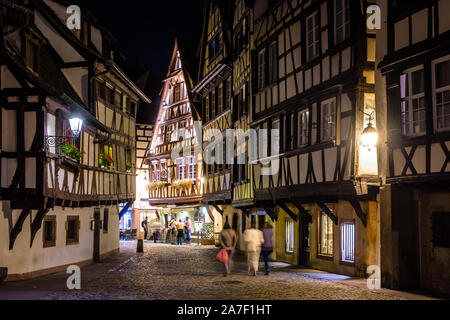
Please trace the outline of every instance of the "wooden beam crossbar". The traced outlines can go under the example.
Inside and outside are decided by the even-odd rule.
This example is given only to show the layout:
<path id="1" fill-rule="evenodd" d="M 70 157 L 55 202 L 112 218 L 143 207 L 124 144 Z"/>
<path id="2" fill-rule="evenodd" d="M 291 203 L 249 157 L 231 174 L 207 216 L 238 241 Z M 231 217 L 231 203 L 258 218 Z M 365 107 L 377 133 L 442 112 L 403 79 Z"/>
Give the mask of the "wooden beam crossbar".
<path id="1" fill-rule="evenodd" d="M 15 242 L 18 236 L 22 230 L 23 224 L 28 216 L 29 215 L 31 214 L 32 210 L 30 209 L 23 209 L 18 219 L 10 233 L 10 241 L 9 250 L 13 250 Z"/>
<path id="2" fill-rule="evenodd" d="M 362 222 L 364 226 L 367 226 L 367 214 L 363 211 L 359 201 L 356 199 L 350 199 L 349 201 L 353 208 L 354 208 L 355 212 Z"/>
<path id="3" fill-rule="evenodd" d="M 284 203 L 280 203 L 278 204 L 280 208 L 284 210 L 296 223 L 298 220 L 298 216 Z"/>
<path id="4" fill-rule="evenodd" d="M 312 223 L 312 217 L 309 211 L 304 208 L 302 204 L 296 201 L 292 201 L 292 202 L 299 210 L 299 211 L 305 219 L 307 223 Z"/>
<path id="5" fill-rule="evenodd" d="M 278 219 L 278 217 L 276 213 L 272 208 L 268 207 L 264 207 L 265 210 L 268 215 L 269 215 L 273 222 L 277 221 Z"/>
<path id="6" fill-rule="evenodd" d="M 337 218 L 331 210 L 322 202 L 318 201 L 317 204 L 321 209 L 324 213 L 326 213 L 331 220 L 332 220 L 335 225 L 338 225 L 338 220 Z"/>
<path id="7" fill-rule="evenodd" d="M 223 215 L 223 210 L 220 209 L 216 204 L 212 204 L 212 205 L 216 210 L 217 211 L 222 215 Z"/>
<path id="8" fill-rule="evenodd" d="M 135 202 L 133 201 L 129 201 L 119 213 L 119 220 L 122 219 L 122 218 L 127 211 L 132 205 Z"/>

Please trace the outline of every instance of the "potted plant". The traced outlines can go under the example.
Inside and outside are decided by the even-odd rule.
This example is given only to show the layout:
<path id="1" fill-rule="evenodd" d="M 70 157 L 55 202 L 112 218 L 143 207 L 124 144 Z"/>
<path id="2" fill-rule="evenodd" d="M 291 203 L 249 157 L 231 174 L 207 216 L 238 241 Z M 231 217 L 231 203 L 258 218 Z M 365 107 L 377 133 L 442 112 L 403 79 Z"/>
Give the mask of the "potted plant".
<path id="1" fill-rule="evenodd" d="M 104 168 L 106 164 L 106 158 L 104 154 L 100 154 L 99 157 L 99 158 L 98 162 L 101 168 Z"/>
<path id="2" fill-rule="evenodd" d="M 111 169 L 113 169 L 114 161 L 112 157 L 111 156 L 107 156 L 106 159 L 106 166 L 110 168 Z"/>
<path id="3" fill-rule="evenodd" d="M 127 160 L 126 166 L 126 170 L 127 172 L 131 172 L 132 169 L 136 167 L 135 166 L 132 162 L 128 161 Z"/>
<path id="4" fill-rule="evenodd" d="M 150 190 L 154 190 L 161 189 L 165 187 L 165 182 L 160 182 L 157 181 L 153 182 L 149 184 L 149 188 Z"/>
<path id="5" fill-rule="evenodd" d="M 71 144 L 68 142 L 65 143 L 65 144 L 61 146 L 61 152 L 66 156 L 76 161 L 78 161 L 82 158 L 83 154 L 87 154 L 85 152 L 78 149 L 79 148 L 72 144 Z"/>

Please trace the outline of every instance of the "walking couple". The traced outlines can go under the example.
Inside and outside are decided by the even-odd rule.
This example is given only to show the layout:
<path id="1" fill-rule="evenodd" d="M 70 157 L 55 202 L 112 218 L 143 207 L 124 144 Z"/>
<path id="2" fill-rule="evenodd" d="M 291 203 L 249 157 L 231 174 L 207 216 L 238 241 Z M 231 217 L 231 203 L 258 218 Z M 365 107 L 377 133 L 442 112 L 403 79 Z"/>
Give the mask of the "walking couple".
<path id="1" fill-rule="evenodd" d="M 264 259 L 266 275 L 269 275 L 269 257 L 273 250 L 273 231 L 272 226 L 267 222 L 262 231 L 261 231 L 256 228 L 256 223 L 252 223 L 251 229 L 247 229 L 244 233 L 244 238 L 247 248 L 247 255 L 248 273 L 250 276 L 253 268 L 253 276 L 256 276 L 259 265 L 259 258 L 262 253 Z M 237 244 L 238 237 L 235 231 L 230 226 L 228 222 L 226 222 L 219 238 L 220 245 L 224 251 L 225 249 L 228 256 L 225 263 L 225 272 L 224 276 L 227 276 L 231 274 L 232 266 L 232 256 Z"/>

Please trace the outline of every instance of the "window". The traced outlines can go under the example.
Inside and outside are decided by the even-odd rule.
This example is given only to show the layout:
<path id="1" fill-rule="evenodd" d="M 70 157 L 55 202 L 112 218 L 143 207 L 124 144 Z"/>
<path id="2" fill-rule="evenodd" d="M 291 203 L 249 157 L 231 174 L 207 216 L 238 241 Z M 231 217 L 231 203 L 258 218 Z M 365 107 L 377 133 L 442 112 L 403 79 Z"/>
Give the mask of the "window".
<path id="1" fill-rule="evenodd" d="M 178 172 L 178 180 L 182 180 L 186 179 L 186 163 L 185 158 L 178 158 L 176 161 Z"/>
<path id="2" fill-rule="evenodd" d="M 285 234 L 286 238 L 285 240 L 286 248 L 286 252 L 291 253 L 295 252 L 294 251 L 294 223 L 291 219 L 287 218 L 285 221 Z"/>
<path id="3" fill-rule="evenodd" d="M 265 68 L 266 68 L 265 64 L 266 50 L 264 49 L 260 51 L 258 55 L 258 89 L 261 89 L 265 87 Z"/>
<path id="4" fill-rule="evenodd" d="M 154 162 L 153 165 L 153 176 L 152 178 L 153 182 L 159 182 L 160 180 L 160 164 L 158 162 Z"/>
<path id="5" fill-rule="evenodd" d="M 212 119 L 215 118 L 216 114 L 216 108 L 217 106 L 216 101 L 217 103 L 216 98 L 216 93 L 214 89 L 211 94 L 211 99 L 212 105 L 211 110 L 212 110 L 211 114 Z"/>
<path id="6" fill-rule="evenodd" d="M 319 55 L 319 42 L 320 36 L 318 16 L 317 12 L 316 12 L 310 16 L 306 19 L 306 24 L 307 46 L 307 61 L 311 60 Z"/>
<path id="7" fill-rule="evenodd" d="M 424 81 L 424 76 L 422 67 L 418 67 L 405 72 L 401 75 L 400 80 L 401 102 L 402 133 L 406 136 L 414 136 L 426 134 L 426 119 L 425 104 Z"/>
<path id="8" fill-rule="evenodd" d="M 354 223 L 343 223 L 341 226 L 341 260 L 345 262 L 349 262 L 353 263 L 355 260 L 355 227 Z"/>
<path id="9" fill-rule="evenodd" d="M 278 79 L 278 61 L 277 46 L 277 42 L 272 42 L 269 48 L 269 83 L 271 84 L 275 83 Z"/>
<path id="10" fill-rule="evenodd" d="M 220 34 L 219 34 L 210 42 L 209 47 L 209 59 L 210 61 L 214 60 L 217 55 L 221 52 L 222 43 L 221 42 Z"/>
<path id="11" fill-rule="evenodd" d="M 77 244 L 79 243 L 79 235 L 80 223 L 79 216 L 69 216 L 67 217 L 66 226 L 66 245 Z"/>
<path id="12" fill-rule="evenodd" d="M 173 100 L 174 104 L 175 103 L 179 101 L 180 101 L 181 97 L 181 85 L 179 84 L 174 87 Z"/>
<path id="13" fill-rule="evenodd" d="M 55 247 L 56 245 L 56 216 L 47 216 L 44 218 L 43 227 L 43 247 L 46 248 L 51 247 Z"/>
<path id="14" fill-rule="evenodd" d="M 218 89 L 218 115 L 222 113 L 223 109 L 223 85 L 220 85 Z"/>
<path id="15" fill-rule="evenodd" d="M 321 212 L 319 216 L 319 234 L 320 238 L 319 245 L 319 254 L 327 256 L 333 256 L 333 223 L 326 213 Z"/>
<path id="16" fill-rule="evenodd" d="M 336 103 L 335 98 L 322 102 L 321 107 L 321 141 L 324 142 L 334 140 L 336 136 Z"/>
<path id="17" fill-rule="evenodd" d="M 163 163 L 162 161 L 160 165 L 161 167 L 160 175 L 161 181 L 167 182 L 168 178 L 167 162 L 164 161 Z"/>
<path id="18" fill-rule="evenodd" d="M 303 110 L 298 113 L 298 147 L 303 147 L 309 144 L 309 110 Z"/>
<path id="19" fill-rule="evenodd" d="M 165 138 L 165 143 L 170 143 L 172 140 L 172 125 L 168 125 L 167 127 L 166 125 Z"/>
<path id="20" fill-rule="evenodd" d="M 106 208 L 104 210 L 103 228 L 103 233 L 107 233 L 108 232 L 109 220 L 109 210 L 110 209 Z"/>
<path id="21" fill-rule="evenodd" d="M 450 233 L 447 231 L 450 230 L 450 212 L 432 212 L 432 230 L 433 236 L 432 241 L 434 246 L 439 247 L 450 248 Z"/>
<path id="22" fill-rule="evenodd" d="M 113 150 L 113 146 L 108 144 L 107 144 L 103 146 L 104 154 L 104 158 L 105 160 L 103 165 L 112 170 L 113 168 L 114 170 L 114 163 Z"/>
<path id="23" fill-rule="evenodd" d="M 434 103 L 435 125 L 436 131 L 446 131 L 450 129 L 450 57 L 446 57 L 447 60 L 443 61 L 440 60 L 436 62 L 433 62 L 433 95 Z"/>
<path id="24" fill-rule="evenodd" d="M 350 13 L 349 0 L 335 0 L 335 43 L 337 44 L 348 38 L 350 33 Z"/>
<path id="25" fill-rule="evenodd" d="M 278 139 L 277 141 L 273 141 L 274 137 L 273 138 L 273 134 L 271 131 L 271 138 L 272 142 L 270 147 L 271 153 L 271 155 L 277 155 L 277 151 L 278 153 L 280 149 L 280 140 L 281 136 L 280 123 L 280 119 L 277 119 L 272 121 L 272 130 L 277 130 L 278 132 Z M 273 151 L 272 149 L 273 146 Z"/>
<path id="26" fill-rule="evenodd" d="M 105 83 L 97 82 L 97 93 L 99 98 L 103 100 L 106 100 L 106 88 L 104 84 Z"/>
<path id="27" fill-rule="evenodd" d="M 194 180 L 196 180 L 196 173 L 197 175 L 196 168 L 196 160 L 195 156 L 192 156 L 188 157 L 188 163 L 189 169 L 188 176 L 189 174 L 189 179 Z"/>

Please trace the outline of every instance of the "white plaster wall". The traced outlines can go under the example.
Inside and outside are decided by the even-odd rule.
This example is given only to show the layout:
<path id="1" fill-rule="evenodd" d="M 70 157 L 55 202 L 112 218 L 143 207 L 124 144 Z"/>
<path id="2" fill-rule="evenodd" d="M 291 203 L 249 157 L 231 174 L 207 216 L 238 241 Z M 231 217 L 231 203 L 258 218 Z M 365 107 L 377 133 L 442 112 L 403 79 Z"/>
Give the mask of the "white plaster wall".
<path id="1" fill-rule="evenodd" d="M 93 256 L 93 239 L 94 235 L 90 228 L 91 221 L 93 218 L 94 208 L 63 209 L 58 207 L 48 213 L 49 216 L 56 216 L 57 222 L 57 227 L 56 246 L 49 248 L 43 248 L 43 243 L 42 236 L 43 228 L 40 229 L 35 238 L 32 249 L 30 246 L 30 230 L 31 220 L 29 216 L 24 223 L 22 231 L 17 238 L 13 250 L 9 251 L 9 241 L 10 223 L 14 224 L 22 211 L 14 209 L 12 213 L 13 219 L 12 223 L 8 218 L 10 214 L 9 205 L 8 201 L 1 201 L 0 206 L 2 213 L 0 216 L 0 267 L 8 267 L 10 275 L 27 273 L 85 261 L 91 260 Z M 114 250 L 119 249 L 119 227 L 118 211 L 117 207 L 110 207 L 109 228 L 108 234 L 101 231 L 101 254 L 105 254 Z M 79 244 L 71 245 L 66 245 L 66 236 L 65 223 L 68 216 L 76 216 L 79 215 L 80 219 Z M 101 212 L 101 219 L 103 219 L 103 208 Z M 33 219 L 37 212 L 33 211 Z"/>

